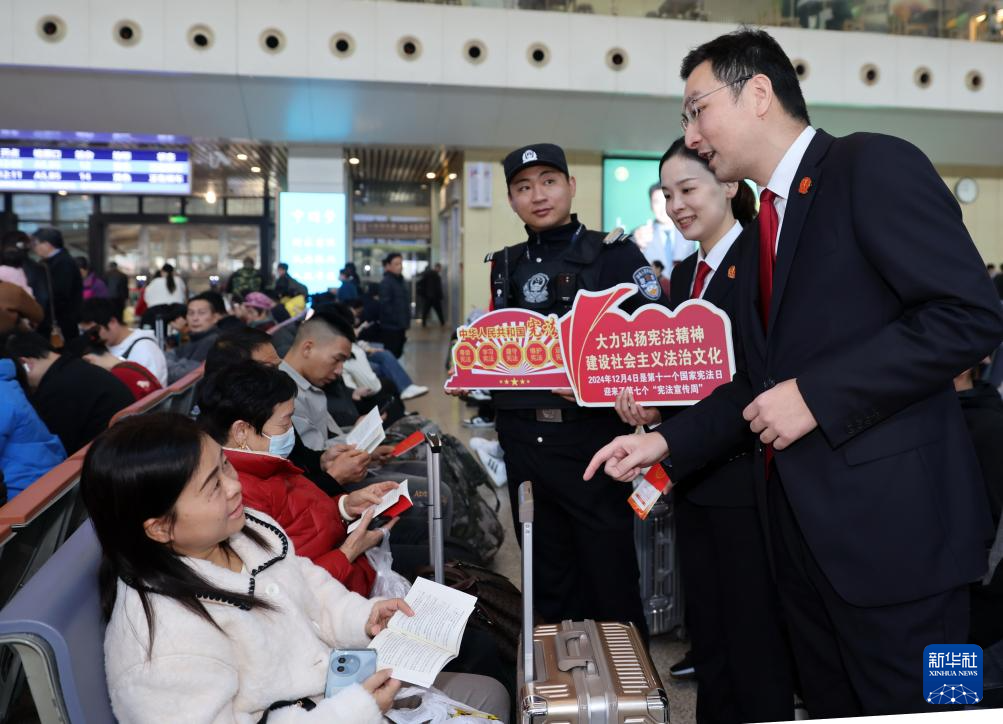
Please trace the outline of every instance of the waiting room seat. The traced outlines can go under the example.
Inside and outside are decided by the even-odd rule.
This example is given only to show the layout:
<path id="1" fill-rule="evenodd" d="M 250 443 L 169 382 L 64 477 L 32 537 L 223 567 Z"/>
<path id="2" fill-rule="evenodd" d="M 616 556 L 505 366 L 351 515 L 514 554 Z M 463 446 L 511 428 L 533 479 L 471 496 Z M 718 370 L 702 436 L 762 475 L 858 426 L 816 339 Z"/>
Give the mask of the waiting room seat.
<path id="1" fill-rule="evenodd" d="M 171 395 L 171 389 L 168 387 L 151 393 L 145 397 L 120 410 L 113 416 L 109 422 L 109 427 L 121 420 L 132 415 L 161 411 L 168 411 Z"/>
<path id="2" fill-rule="evenodd" d="M 18 653 L 41 721 L 46 724 L 56 722 L 68 724 L 102 724 L 115 722 L 106 686 L 103 650 L 105 625 L 102 619 L 97 578 L 100 556 L 100 547 L 91 523 L 87 522 L 81 526 L 0 612 L 0 645 L 10 646 Z"/>
<path id="3" fill-rule="evenodd" d="M 167 406 L 164 411 L 168 411 L 188 416 L 195 405 L 195 399 L 198 383 L 202 378 L 204 371 L 204 364 L 173 383 L 167 388 L 169 392 Z"/>
<path id="4" fill-rule="evenodd" d="M 84 458 L 88 449 L 88 445 L 38 479 L 12 500 L 0 508 L 0 527 L 8 526 L 15 535 L 0 550 L 0 606 L 6 603 L 14 594 L 52 555 L 56 550 L 80 524 L 86 516 L 79 494 L 79 482 Z"/>
<path id="5" fill-rule="evenodd" d="M 3 548 L 14 536 L 14 532 L 10 525 L 0 525 L 0 552 Z"/>

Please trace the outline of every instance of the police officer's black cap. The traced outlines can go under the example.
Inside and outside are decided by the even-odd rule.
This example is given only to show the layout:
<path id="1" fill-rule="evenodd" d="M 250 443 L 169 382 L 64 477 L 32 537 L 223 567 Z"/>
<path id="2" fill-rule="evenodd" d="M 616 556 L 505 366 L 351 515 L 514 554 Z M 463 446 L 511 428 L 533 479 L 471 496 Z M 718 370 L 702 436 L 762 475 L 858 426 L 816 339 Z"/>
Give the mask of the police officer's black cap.
<path id="1" fill-rule="evenodd" d="M 541 143 L 525 146 L 515 150 L 508 154 L 503 161 L 503 165 L 507 184 L 511 183 L 512 179 L 522 170 L 531 166 L 542 165 L 553 167 L 570 177 L 565 154 L 562 148 L 554 144 Z"/>

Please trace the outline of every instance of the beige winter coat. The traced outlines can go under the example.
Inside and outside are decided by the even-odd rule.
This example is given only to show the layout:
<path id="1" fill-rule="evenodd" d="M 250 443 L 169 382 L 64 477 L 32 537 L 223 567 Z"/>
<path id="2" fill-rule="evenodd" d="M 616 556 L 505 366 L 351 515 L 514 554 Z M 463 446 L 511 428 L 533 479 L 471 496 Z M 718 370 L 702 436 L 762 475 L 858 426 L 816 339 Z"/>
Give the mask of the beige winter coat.
<path id="1" fill-rule="evenodd" d="M 382 717 L 374 699 L 357 683 L 328 700 L 323 698 L 331 648 L 364 648 L 370 641 L 364 630 L 373 603 L 347 590 L 325 570 L 294 554 L 291 541 L 270 517 L 248 510 L 248 526 L 264 535 L 270 550 L 262 550 L 241 532 L 229 540 L 250 573 L 235 573 L 199 559 L 183 559 L 191 568 L 223 590 L 248 592 L 253 582 L 255 595 L 277 606 L 277 611 L 245 610 L 224 601 L 204 601 L 220 630 L 168 597 L 150 594 L 156 629 L 152 655 L 147 659 L 148 627 L 137 591 L 119 580 L 117 600 L 104 638 L 108 686 L 115 715 L 122 724 L 137 722 L 206 723 L 257 722 L 272 702 L 312 697 L 319 705 L 309 712 L 295 706 L 270 712 L 269 724 L 296 722 L 337 722 L 347 724 L 378 724 Z"/>

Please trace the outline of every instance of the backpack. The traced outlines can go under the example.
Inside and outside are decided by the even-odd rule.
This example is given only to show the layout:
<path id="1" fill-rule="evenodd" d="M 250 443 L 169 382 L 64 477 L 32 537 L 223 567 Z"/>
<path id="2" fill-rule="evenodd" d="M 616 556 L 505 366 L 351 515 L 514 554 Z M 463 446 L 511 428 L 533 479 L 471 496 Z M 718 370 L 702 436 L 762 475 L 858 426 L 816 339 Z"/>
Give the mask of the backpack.
<path id="1" fill-rule="evenodd" d="M 452 435 L 444 434 L 442 438 L 442 480 L 448 484 L 453 493 L 453 520 L 450 535 L 473 549 L 482 565 L 486 565 L 492 561 L 504 539 L 504 529 L 497 515 L 500 505 L 496 490 L 488 474 L 462 442 Z M 493 498 L 493 504 L 480 494 L 481 488 L 486 489 Z"/>
<path id="2" fill-rule="evenodd" d="M 453 496 L 452 504 L 453 518 L 449 538 L 466 546 L 477 563 L 487 565 L 493 560 L 504 539 L 504 529 L 498 515 L 500 504 L 495 487 L 488 474 L 462 442 L 453 435 L 439 433 L 442 444 L 440 479 L 451 488 Z M 407 437 L 414 432 L 439 432 L 438 427 L 426 418 L 412 414 L 399 419 L 387 431 L 387 444 L 392 444 Z M 416 460 L 422 445 L 402 455 L 401 459 Z M 481 487 L 491 494 L 487 498 L 481 494 Z"/>

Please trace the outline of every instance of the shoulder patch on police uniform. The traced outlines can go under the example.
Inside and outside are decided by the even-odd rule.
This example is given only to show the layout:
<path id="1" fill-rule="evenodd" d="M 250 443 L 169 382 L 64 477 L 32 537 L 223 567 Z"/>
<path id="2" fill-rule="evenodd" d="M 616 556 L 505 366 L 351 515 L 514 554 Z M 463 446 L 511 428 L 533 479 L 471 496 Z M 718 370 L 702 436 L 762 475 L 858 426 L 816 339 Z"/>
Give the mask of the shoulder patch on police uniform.
<path id="1" fill-rule="evenodd" d="M 633 274 L 633 278 L 641 293 L 647 298 L 653 300 L 657 300 L 661 295 L 661 287 L 656 274 L 651 266 L 644 266 L 637 269 Z"/>
<path id="2" fill-rule="evenodd" d="M 624 228 L 618 227 L 609 232 L 603 239 L 603 244 L 610 245 L 622 241 L 625 237 Z"/>

